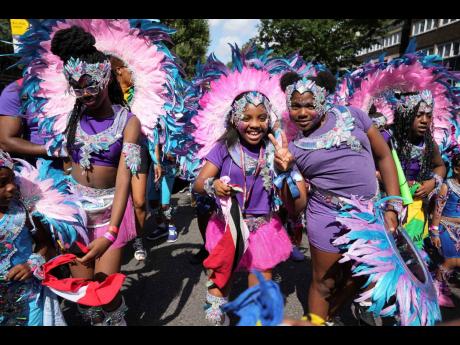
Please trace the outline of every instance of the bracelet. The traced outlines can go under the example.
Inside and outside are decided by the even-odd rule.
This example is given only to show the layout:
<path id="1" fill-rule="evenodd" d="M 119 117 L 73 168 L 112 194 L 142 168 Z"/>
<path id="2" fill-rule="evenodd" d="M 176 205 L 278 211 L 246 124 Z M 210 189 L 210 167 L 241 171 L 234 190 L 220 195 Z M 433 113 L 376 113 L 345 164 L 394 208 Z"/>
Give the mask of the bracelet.
<path id="1" fill-rule="evenodd" d="M 400 199 L 393 199 L 395 200 L 391 200 L 386 203 L 386 210 L 389 211 L 394 211 L 399 214 L 402 212 L 403 206 L 403 201 Z M 390 207 L 392 208 L 389 208 Z"/>
<path id="2" fill-rule="evenodd" d="M 203 187 L 206 193 L 210 196 L 216 198 L 215 189 L 213 184 L 215 180 L 215 178 L 211 177 L 204 180 L 204 187 Z"/>
<path id="3" fill-rule="evenodd" d="M 115 234 L 118 234 L 119 230 L 119 228 L 117 226 L 111 225 L 109 226 L 107 231 L 109 231 Z"/>
<path id="4" fill-rule="evenodd" d="M 116 239 L 110 232 L 105 232 L 107 233 L 104 233 L 103 237 L 104 237 L 110 241 L 110 242 L 114 243 Z"/>
<path id="5" fill-rule="evenodd" d="M 435 180 L 435 189 L 438 189 L 442 184 L 444 179 L 439 175 L 435 173 L 432 178 L 436 179 Z"/>
<path id="6" fill-rule="evenodd" d="M 439 237 L 439 227 L 437 226 L 431 225 L 430 227 L 429 225 L 429 229 L 430 235 L 431 235 L 435 237 Z"/>

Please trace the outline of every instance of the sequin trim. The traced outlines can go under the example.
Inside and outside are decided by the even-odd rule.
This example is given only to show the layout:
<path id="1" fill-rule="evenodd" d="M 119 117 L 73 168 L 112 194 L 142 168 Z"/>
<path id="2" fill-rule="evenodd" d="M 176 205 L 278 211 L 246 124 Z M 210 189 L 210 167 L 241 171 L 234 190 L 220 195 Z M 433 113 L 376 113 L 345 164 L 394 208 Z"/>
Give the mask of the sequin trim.
<path id="1" fill-rule="evenodd" d="M 23 206 L 20 205 L 17 201 L 13 200 L 9 206 L 8 213 L 3 216 L 0 226 L 0 275 L 4 275 L 11 266 L 10 258 L 17 252 L 14 242 L 24 227 L 26 222 L 26 212 Z"/>
<path id="2" fill-rule="evenodd" d="M 90 158 L 93 153 L 99 154 L 103 151 L 109 151 L 111 145 L 112 145 L 123 136 L 123 131 L 125 127 L 128 116 L 128 111 L 125 107 L 114 106 L 115 117 L 113 123 L 110 127 L 99 133 L 91 135 L 84 132 L 79 121 L 77 127 L 77 131 L 75 141 L 75 147 L 79 149 L 81 153 L 81 157 L 79 161 L 80 166 L 85 170 L 89 170 L 91 167 Z M 117 107 L 119 108 L 117 112 Z"/>
<path id="3" fill-rule="evenodd" d="M 126 167 L 130 170 L 133 175 L 136 175 L 140 168 L 141 162 L 141 146 L 137 144 L 131 143 L 125 143 L 123 144 L 122 153 L 124 154 L 125 158 Z"/>
<path id="4" fill-rule="evenodd" d="M 353 129 L 355 128 L 355 119 L 346 107 L 336 107 L 331 110 L 336 119 L 335 127 L 326 133 L 314 138 L 305 137 L 299 132 L 299 138 L 294 141 L 294 144 L 298 147 L 307 150 L 329 149 L 333 147 L 340 147 L 344 143 L 353 150 L 359 152 L 362 148 L 360 141 L 355 136 L 351 134 Z"/>

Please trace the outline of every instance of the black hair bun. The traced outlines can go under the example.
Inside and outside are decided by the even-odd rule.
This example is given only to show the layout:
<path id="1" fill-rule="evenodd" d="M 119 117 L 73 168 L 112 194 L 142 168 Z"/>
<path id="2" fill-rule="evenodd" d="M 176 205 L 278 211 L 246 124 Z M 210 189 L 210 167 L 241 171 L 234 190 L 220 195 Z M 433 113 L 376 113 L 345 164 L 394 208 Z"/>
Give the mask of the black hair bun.
<path id="1" fill-rule="evenodd" d="M 61 58 L 65 62 L 71 57 L 79 57 L 91 54 L 98 50 L 95 47 L 96 40 L 93 35 L 85 31 L 80 27 L 75 25 L 69 28 L 57 31 L 51 42 L 51 52 Z"/>
<path id="2" fill-rule="evenodd" d="M 293 84 L 302 78 L 295 72 L 287 72 L 281 77 L 280 82 L 280 86 L 283 91 L 284 92 L 288 86 Z"/>
<path id="3" fill-rule="evenodd" d="M 335 90 L 337 81 L 330 71 L 319 71 L 316 77 L 311 77 L 307 79 L 314 80 L 317 85 L 326 89 L 328 93 L 333 93 Z"/>

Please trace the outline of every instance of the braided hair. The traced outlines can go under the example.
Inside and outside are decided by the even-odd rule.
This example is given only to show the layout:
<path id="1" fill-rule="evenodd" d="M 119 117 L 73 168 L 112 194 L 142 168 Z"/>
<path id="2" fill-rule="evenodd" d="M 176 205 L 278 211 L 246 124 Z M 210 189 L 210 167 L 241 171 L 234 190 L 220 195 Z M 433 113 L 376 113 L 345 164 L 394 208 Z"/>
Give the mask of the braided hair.
<path id="1" fill-rule="evenodd" d="M 85 31 L 80 27 L 75 25 L 69 28 L 57 31 L 51 42 L 51 52 L 60 57 L 64 64 L 72 57 L 77 58 L 87 63 L 97 63 L 106 61 L 108 59 L 106 55 L 100 51 L 96 49 L 95 45 L 96 41 L 93 35 Z M 77 125 L 82 115 L 83 105 L 81 101 L 77 99 L 68 121 L 65 131 L 67 139 L 67 148 L 71 149 L 75 141 L 75 137 Z M 108 93 L 111 103 L 119 105 L 126 106 L 122 90 L 117 80 L 116 76 L 112 69 L 110 80 L 108 86 Z"/>
<path id="2" fill-rule="evenodd" d="M 412 130 L 412 126 L 417 115 L 420 103 L 408 114 L 406 113 L 402 114 L 399 110 L 395 110 L 395 118 L 393 126 L 393 136 L 396 142 L 397 146 L 396 150 L 399 158 L 400 158 L 404 172 L 406 175 L 410 166 L 411 156 L 411 150 L 413 146 L 409 139 L 409 134 Z M 430 179 L 431 177 L 433 167 L 434 147 L 434 143 L 431 125 L 424 134 L 423 139 L 425 150 L 420 160 L 421 164 L 419 173 L 417 177 L 418 182 Z"/>

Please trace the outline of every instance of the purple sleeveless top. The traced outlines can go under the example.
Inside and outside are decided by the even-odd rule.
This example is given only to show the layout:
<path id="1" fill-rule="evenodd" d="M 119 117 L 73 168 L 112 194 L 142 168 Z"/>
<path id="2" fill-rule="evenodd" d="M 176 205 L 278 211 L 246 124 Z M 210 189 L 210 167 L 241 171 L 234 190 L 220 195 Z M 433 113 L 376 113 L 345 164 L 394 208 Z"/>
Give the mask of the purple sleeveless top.
<path id="1" fill-rule="evenodd" d="M 216 144 L 206 157 L 207 160 L 215 165 L 220 171 L 217 177 L 224 176 L 230 176 L 230 184 L 237 184 L 243 187 L 244 183 L 243 170 L 238 164 L 234 162 L 229 153 L 227 146 L 221 142 L 217 142 Z M 247 187 L 249 191 L 250 186 L 254 183 L 254 187 L 247 206 L 246 213 L 254 215 L 265 215 L 270 213 L 271 198 L 269 194 L 265 189 L 263 185 L 263 177 L 259 174 L 254 182 L 254 175 L 246 176 Z M 255 159 L 259 157 L 261 146 L 255 147 L 248 146 L 242 143 L 243 151 L 249 156 Z M 241 208 L 243 209 L 243 194 L 238 192 L 236 196 Z M 219 200 L 216 199 L 218 205 L 220 206 Z"/>
<path id="2" fill-rule="evenodd" d="M 109 146 L 109 150 L 102 150 L 99 152 L 92 152 L 89 160 L 92 165 L 99 166 L 118 167 L 123 145 L 123 137 L 121 136 L 116 142 Z M 113 105 L 114 109 L 114 116 L 107 118 L 99 119 L 83 113 L 80 122 L 80 129 L 87 135 L 96 135 L 108 129 L 113 125 L 121 106 L 117 105 Z M 70 155 L 74 162 L 78 163 L 82 157 L 82 153 L 79 146 L 75 145 L 70 151 Z M 126 120 L 124 124 L 121 124 L 121 132 L 123 131 L 130 118 L 135 115 L 129 112 L 128 112 Z M 78 131 L 77 129 L 76 138 L 77 142 Z"/>

